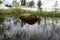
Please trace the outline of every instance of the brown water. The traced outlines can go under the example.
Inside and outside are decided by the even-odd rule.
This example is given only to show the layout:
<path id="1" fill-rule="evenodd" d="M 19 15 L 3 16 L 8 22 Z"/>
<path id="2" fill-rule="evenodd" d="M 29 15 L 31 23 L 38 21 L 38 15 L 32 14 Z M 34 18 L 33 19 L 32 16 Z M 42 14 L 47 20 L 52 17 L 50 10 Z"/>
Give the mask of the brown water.
<path id="1" fill-rule="evenodd" d="M 4 30 L 2 35 L 1 33 L 0 39 L 5 40 L 60 40 L 60 19 L 53 20 L 50 18 L 45 20 L 44 18 L 41 18 L 40 24 L 39 22 L 34 23 L 36 24 L 30 25 L 26 23 L 21 22 L 21 20 L 17 18 L 17 19 L 13 17 L 9 18 L 11 17 L 6 17 L 4 20 L 3 24 L 0 25 L 0 27 L 4 27 Z M 1 30 L 2 30 L 2 29 L 1 28 Z"/>

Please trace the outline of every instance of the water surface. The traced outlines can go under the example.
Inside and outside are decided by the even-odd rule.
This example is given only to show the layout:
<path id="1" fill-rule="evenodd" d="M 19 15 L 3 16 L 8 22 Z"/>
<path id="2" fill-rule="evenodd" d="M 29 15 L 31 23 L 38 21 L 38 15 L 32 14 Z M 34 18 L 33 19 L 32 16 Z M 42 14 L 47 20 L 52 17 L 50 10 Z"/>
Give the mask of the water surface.
<path id="1" fill-rule="evenodd" d="M 54 20 L 51 18 L 45 20 L 44 18 L 41 18 L 40 24 L 39 22 L 36 22 L 36 23 L 32 25 L 25 23 L 24 23 L 18 18 L 10 17 L 6 17 L 3 22 L 3 24 L 0 24 L 0 28 L 1 26 L 4 30 L 3 29 L 3 34 L 1 34 L 2 37 L 0 39 L 4 38 L 2 39 L 7 40 L 60 40 L 60 19 L 56 19 L 56 21 L 54 18 Z M 1 28 L 1 30 L 2 30 L 2 29 Z"/>

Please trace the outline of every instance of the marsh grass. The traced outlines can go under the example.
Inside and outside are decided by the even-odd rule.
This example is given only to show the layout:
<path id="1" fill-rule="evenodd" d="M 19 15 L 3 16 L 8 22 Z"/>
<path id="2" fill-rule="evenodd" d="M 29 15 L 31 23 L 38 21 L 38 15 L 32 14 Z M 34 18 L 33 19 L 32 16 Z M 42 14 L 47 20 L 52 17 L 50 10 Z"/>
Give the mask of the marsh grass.
<path id="1" fill-rule="evenodd" d="M 3 23 L 4 19 L 6 16 L 9 17 L 14 17 L 19 18 L 20 14 L 23 13 L 29 13 L 38 17 L 38 23 L 40 23 L 40 19 L 41 21 L 40 17 L 44 17 L 45 19 L 48 18 L 48 19 L 52 18 L 53 20 L 57 20 L 55 19 L 60 18 L 60 12 L 54 13 L 56 12 L 50 11 L 52 12 L 41 11 L 43 12 L 37 11 L 25 10 L 23 10 L 19 8 L 12 8 L 10 9 L 6 9 L 8 10 L 2 9 L 0 9 L 0 24 Z M 0 39 L 3 40 L 4 35 L 3 34 L 4 30 L 4 26 L 1 27 L 0 25 L 0 31 L 1 29 L 0 34 L 1 38 Z M 33 34 L 31 38 L 29 39 L 34 40 L 38 39 L 38 37 L 34 34 L 34 36 Z M 18 33 L 16 36 L 18 37 L 16 38 L 20 37 L 21 37 L 22 32 L 19 36 Z M 42 35 L 40 39 L 43 39 L 43 35 Z M 50 37 L 46 39 L 48 40 L 52 39 L 50 38 Z M 21 23 L 23 24 L 25 23 Z M 22 26 L 24 25 L 20 25 Z M 36 37 L 37 37 L 37 38 L 36 39 Z M 19 38 L 19 39 L 20 39 L 20 38 Z"/>
<path id="2" fill-rule="evenodd" d="M 6 9 L 0 9 L 0 15 L 3 15 L 5 17 L 6 16 L 10 16 L 19 17 L 21 13 L 29 13 L 36 16 L 40 17 L 44 17 L 49 18 L 47 17 L 56 18 L 54 17 L 59 18 L 60 16 L 60 12 L 54 13 L 56 12 L 50 11 L 52 12 L 43 11 L 41 12 L 37 10 L 37 11 L 25 10 L 24 10 L 20 8 L 12 8 L 8 9 L 4 10 Z"/>
<path id="3" fill-rule="evenodd" d="M 12 17 L 19 18 L 20 14 L 24 13 L 28 13 L 34 15 L 38 17 L 38 22 L 37 20 L 38 24 L 40 24 L 41 18 L 42 16 L 46 21 L 46 18 L 50 18 L 55 19 L 60 18 L 60 12 L 56 12 L 56 13 L 53 11 L 48 12 L 46 11 L 42 11 L 42 12 L 38 10 L 37 11 L 25 10 L 24 10 L 20 8 L 12 8 L 8 9 L 0 9 L 0 23 L 2 23 L 3 22 L 5 17 Z"/>

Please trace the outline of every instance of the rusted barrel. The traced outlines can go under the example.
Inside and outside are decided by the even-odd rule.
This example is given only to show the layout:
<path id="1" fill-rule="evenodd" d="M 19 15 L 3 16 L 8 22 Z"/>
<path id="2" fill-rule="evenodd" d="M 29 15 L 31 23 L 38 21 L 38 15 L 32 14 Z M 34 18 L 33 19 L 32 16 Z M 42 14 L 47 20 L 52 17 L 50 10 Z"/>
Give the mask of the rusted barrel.
<path id="1" fill-rule="evenodd" d="M 20 14 L 19 18 L 23 21 L 29 24 L 33 24 L 37 22 L 37 16 L 35 16 L 31 14 L 25 13 L 21 13 L 23 14 Z"/>

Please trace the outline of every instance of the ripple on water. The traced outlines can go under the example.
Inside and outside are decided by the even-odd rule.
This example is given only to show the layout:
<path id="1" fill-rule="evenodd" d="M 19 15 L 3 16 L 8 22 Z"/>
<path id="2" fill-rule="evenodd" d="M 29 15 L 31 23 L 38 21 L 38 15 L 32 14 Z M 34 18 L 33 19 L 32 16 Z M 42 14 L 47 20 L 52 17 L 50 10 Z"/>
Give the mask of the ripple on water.
<path id="1" fill-rule="evenodd" d="M 53 22 L 52 19 L 48 20 L 49 19 L 46 19 L 46 24 L 44 19 L 42 19 L 40 25 L 38 25 L 37 21 L 34 25 L 30 25 L 26 23 L 25 25 L 24 23 L 22 28 L 21 25 L 21 21 L 16 21 L 19 20 L 18 18 L 17 20 L 14 18 L 6 18 L 4 22 L 5 28 L 6 26 L 5 33 L 8 37 L 6 38 L 10 37 L 12 40 L 12 38 L 17 40 L 16 34 L 17 36 L 17 34 L 21 36 L 18 37 L 21 37 L 17 39 L 24 40 L 34 40 L 32 39 L 37 40 L 59 40 L 60 38 L 60 24 L 59 26 L 60 22 L 57 22 L 56 24 L 55 19 Z M 15 25 L 14 23 L 16 22 L 18 24 Z M 60 20 L 56 20 L 59 21 L 60 21 Z M 7 29 L 8 27 L 8 31 Z"/>

